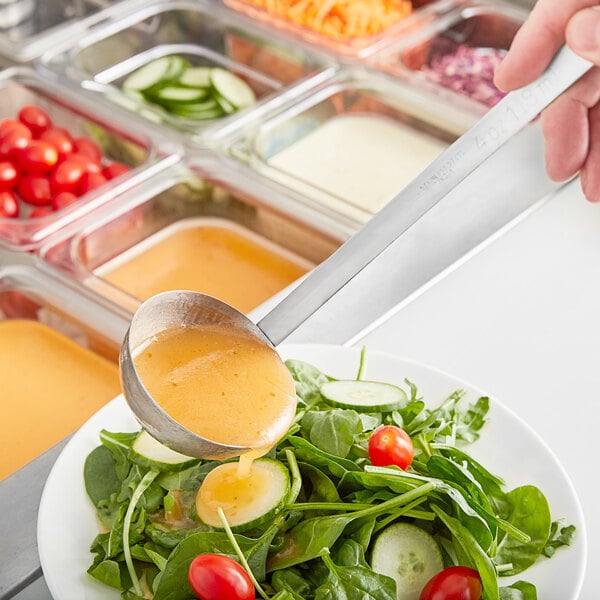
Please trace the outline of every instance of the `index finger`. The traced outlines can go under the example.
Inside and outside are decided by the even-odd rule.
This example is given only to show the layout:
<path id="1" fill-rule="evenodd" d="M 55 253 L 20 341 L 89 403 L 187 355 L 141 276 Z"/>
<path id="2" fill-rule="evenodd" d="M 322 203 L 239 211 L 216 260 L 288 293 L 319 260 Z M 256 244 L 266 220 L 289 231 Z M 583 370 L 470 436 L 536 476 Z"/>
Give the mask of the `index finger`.
<path id="1" fill-rule="evenodd" d="M 495 84 L 501 89 L 508 91 L 526 85 L 541 75 L 565 40 L 565 31 L 569 20 L 577 12 L 582 9 L 598 5 L 598 0 L 538 0 L 529 17 L 517 33 L 508 53 L 498 68 L 495 75 Z"/>

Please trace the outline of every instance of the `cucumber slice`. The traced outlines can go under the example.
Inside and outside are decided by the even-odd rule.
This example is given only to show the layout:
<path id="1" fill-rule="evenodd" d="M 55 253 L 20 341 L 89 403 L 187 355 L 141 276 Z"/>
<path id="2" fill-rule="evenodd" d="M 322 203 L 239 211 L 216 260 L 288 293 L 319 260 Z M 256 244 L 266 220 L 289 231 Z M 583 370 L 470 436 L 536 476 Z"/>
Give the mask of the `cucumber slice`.
<path id="1" fill-rule="evenodd" d="M 124 82 L 122 86 L 123 90 L 137 90 L 143 92 L 178 77 L 187 64 L 186 60 L 178 56 L 165 56 L 150 62 L 132 73 Z"/>
<path id="2" fill-rule="evenodd" d="M 252 105 L 257 101 L 254 93 L 247 83 L 234 74 L 222 68 L 212 68 L 210 74 L 210 79 L 211 83 L 218 95 L 222 97 L 238 109 L 244 108 Z"/>
<path id="3" fill-rule="evenodd" d="M 153 94 L 153 99 L 161 104 L 166 103 L 196 103 L 207 97 L 207 92 L 203 89 L 197 89 L 185 87 L 173 86 L 167 86 L 157 90 L 155 94 Z"/>
<path id="4" fill-rule="evenodd" d="M 323 384 L 320 389 L 321 394 L 329 404 L 339 407 L 353 409 L 359 412 L 385 412 L 395 410 L 404 406 L 408 399 L 404 390 L 392 384 L 377 382 L 357 380 L 335 380 Z"/>
<path id="5" fill-rule="evenodd" d="M 371 558 L 371 566 L 375 572 L 392 577 L 396 582 L 398 600 L 418 600 L 423 588 L 429 580 L 444 567 L 441 552 L 437 543 L 432 536 L 417 526 L 409 523 L 396 523 L 383 530 L 374 542 Z"/>
<path id="6" fill-rule="evenodd" d="M 231 114 L 237 111 L 237 108 L 226 99 L 222 96 L 216 95 L 216 100 L 219 105 L 225 114 Z"/>
<path id="7" fill-rule="evenodd" d="M 148 468 L 153 468 L 161 470 L 176 471 L 185 469 L 199 462 L 199 459 L 184 455 L 169 448 L 158 441 L 143 429 L 133 443 L 131 449 L 131 460 L 136 463 Z"/>
<path id="8" fill-rule="evenodd" d="M 248 476 L 238 477 L 239 462 L 231 462 L 219 465 L 206 476 L 198 492 L 196 499 L 196 507 L 199 518 L 206 524 L 219 529 L 224 528 L 216 510 L 221 507 L 232 530 L 243 531 L 258 526 L 271 518 L 280 510 L 288 495 L 290 486 L 289 470 L 279 461 L 269 458 L 261 458 L 253 461 Z"/>
<path id="9" fill-rule="evenodd" d="M 185 69 L 178 79 L 178 83 L 183 86 L 193 87 L 208 88 L 211 86 L 211 80 L 210 75 L 211 67 L 191 67 L 186 69 Z"/>

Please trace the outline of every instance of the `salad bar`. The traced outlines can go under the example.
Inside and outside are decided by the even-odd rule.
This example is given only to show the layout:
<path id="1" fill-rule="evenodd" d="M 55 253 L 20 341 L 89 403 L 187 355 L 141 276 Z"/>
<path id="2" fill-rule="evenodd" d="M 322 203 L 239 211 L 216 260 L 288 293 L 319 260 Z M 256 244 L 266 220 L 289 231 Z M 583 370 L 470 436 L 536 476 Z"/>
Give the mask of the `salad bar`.
<path id="1" fill-rule="evenodd" d="M 538 122 L 532 122 L 410 228 L 278 348 L 297 396 L 296 414 L 281 440 L 248 465 L 250 480 L 242 479 L 236 463 L 184 456 L 143 433 L 120 393 L 119 350 L 136 310 L 153 295 L 182 288 L 216 297 L 257 321 L 394 199 L 413 179 L 503 97 L 491 77 L 529 11 L 526 4 L 480 0 L 391 1 L 133 0 L 0 1 L 0 363 L 5 417 L 0 427 L 1 599 L 56 598 L 221 598 L 202 588 L 210 570 L 239 569 L 248 580 L 248 595 L 283 600 L 366 597 L 375 599 L 432 600 L 457 575 L 470 583 L 474 599 L 577 600 L 584 579 L 586 531 L 577 494 L 553 453 L 507 407 L 460 380 L 391 356 L 343 347 L 357 342 L 490 242 L 540 206 L 558 188 L 544 176 Z M 180 340 L 164 355 L 152 345 L 136 358 L 136 367 L 159 388 L 178 386 L 169 361 L 185 351 Z M 372 447 L 386 426 L 408 437 L 412 454 L 406 462 L 380 461 Z M 506 430 L 512 430 L 522 449 L 497 458 Z M 229 428 L 206 408 L 213 437 Z M 560 483 L 538 470 L 539 463 L 552 464 Z M 204 555 L 233 563 L 203 564 Z M 555 574 L 565 568 L 573 575 L 567 582 Z M 498 177 L 498 170 L 509 168 L 513 177 Z M 261 366 L 252 393 L 262 385 Z"/>

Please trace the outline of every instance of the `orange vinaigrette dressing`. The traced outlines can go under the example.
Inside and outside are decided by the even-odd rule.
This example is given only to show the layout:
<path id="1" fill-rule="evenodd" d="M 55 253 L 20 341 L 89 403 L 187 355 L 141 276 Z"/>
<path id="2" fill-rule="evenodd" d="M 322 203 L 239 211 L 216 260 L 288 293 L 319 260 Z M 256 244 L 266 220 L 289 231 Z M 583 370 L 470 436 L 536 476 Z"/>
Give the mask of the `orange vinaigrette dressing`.
<path id="1" fill-rule="evenodd" d="M 95 271 L 96 275 L 142 301 L 160 292 L 176 289 L 186 289 L 212 295 L 233 306 L 242 312 L 248 312 L 306 273 L 312 265 L 259 237 L 237 227 L 211 224 L 190 218 L 149 238 Z"/>
<path id="2" fill-rule="evenodd" d="M 2 382 L 0 400 L 3 412 L 0 422 L 0 438 L 2 445 L 0 456 L 0 481 L 76 430 L 104 404 L 119 394 L 120 390 L 118 367 L 79 345 L 67 337 L 36 321 L 15 319 L 0 321 L 0 378 Z"/>
<path id="3" fill-rule="evenodd" d="M 251 450 L 240 462 L 240 476 L 249 473 L 252 460 L 266 454 L 287 431 L 295 415 L 296 403 L 295 387 L 291 375 L 274 350 L 246 332 L 220 325 L 208 325 L 178 328 L 160 334 L 134 356 L 135 366 L 142 381 L 155 401 L 176 421 L 193 432 L 209 440 L 227 445 L 247 447 Z"/>

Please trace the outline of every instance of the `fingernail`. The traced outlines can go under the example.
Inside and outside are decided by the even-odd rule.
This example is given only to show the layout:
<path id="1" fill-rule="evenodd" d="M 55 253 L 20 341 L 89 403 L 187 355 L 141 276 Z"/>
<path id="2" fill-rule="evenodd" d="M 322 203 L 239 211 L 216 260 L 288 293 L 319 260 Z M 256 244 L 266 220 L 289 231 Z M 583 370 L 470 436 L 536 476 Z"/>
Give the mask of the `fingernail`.
<path id="1" fill-rule="evenodd" d="M 584 53 L 592 53 L 596 54 L 600 53 L 600 7 L 597 6 L 581 10 L 574 15 L 568 25 L 567 32 L 567 37 L 569 44 L 575 52 Z"/>

